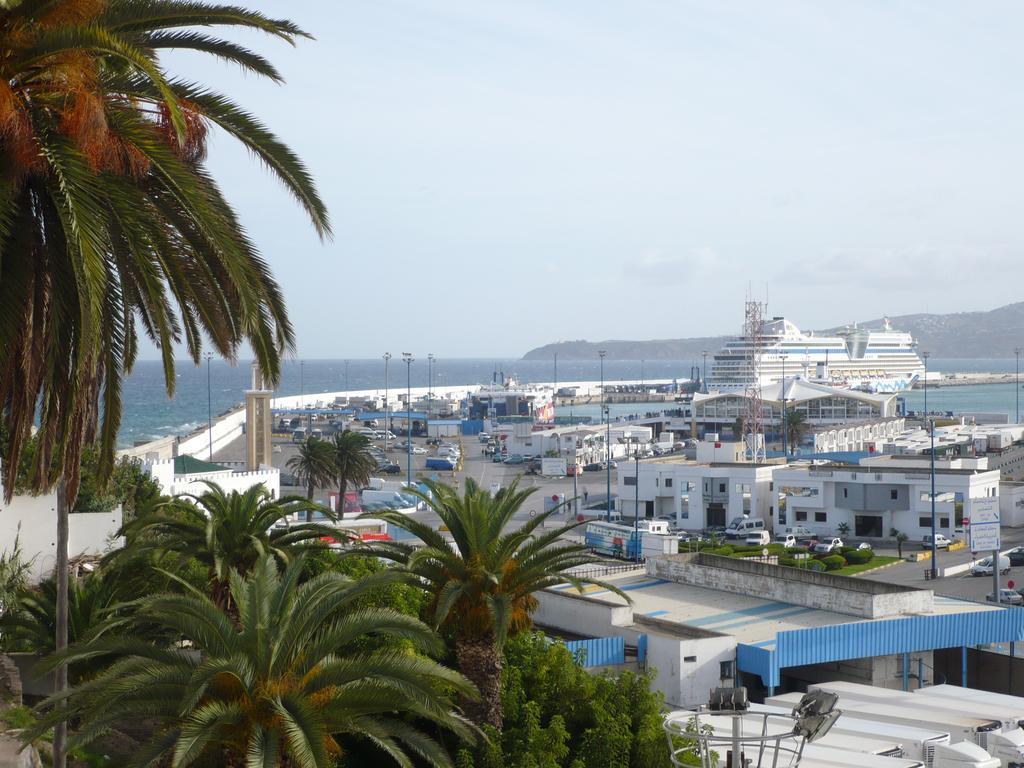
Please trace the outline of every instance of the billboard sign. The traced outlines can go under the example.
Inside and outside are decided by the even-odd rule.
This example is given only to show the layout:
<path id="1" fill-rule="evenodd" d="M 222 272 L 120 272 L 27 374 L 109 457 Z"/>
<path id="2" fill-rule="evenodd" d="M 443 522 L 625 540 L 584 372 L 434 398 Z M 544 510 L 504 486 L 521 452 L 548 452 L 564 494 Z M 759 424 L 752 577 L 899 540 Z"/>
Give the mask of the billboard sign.
<path id="1" fill-rule="evenodd" d="M 999 502 L 998 496 L 971 500 L 970 522 L 968 527 L 969 535 L 969 547 L 972 552 L 979 552 L 995 550 L 999 549 L 1001 544 Z"/>

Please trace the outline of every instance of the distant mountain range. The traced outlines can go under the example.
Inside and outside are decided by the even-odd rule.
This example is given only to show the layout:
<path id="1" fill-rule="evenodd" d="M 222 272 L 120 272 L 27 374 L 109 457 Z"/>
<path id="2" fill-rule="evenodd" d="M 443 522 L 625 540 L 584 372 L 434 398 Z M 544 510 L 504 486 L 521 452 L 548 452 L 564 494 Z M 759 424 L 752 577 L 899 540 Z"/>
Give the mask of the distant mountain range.
<path id="1" fill-rule="evenodd" d="M 937 359 L 964 358 L 993 358 L 1012 357 L 1014 346 L 1024 346 L 1024 301 L 987 311 L 946 314 L 915 314 L 889 317 L 893 329 L 910 332 L 917 341 L 919 350 L 930 352 Z M 703 350 L 714 354 L 730 336 L 714 336 L 640 341 L 610 340 L 591 342 L 584 340 L 555 342 L 531 350 L 522 357 L 526 360 L 551 359 L 556 352 L 562 360 L 590 360 L 597 357 L 598 350 L 605 349 L 609 359 L 630 360 L 698 360 Z M 877 329 L 883 326 L 883 318 L 859 324 L 863 328 Z M 844 326 L 818 331 L 830 334 Z"/>

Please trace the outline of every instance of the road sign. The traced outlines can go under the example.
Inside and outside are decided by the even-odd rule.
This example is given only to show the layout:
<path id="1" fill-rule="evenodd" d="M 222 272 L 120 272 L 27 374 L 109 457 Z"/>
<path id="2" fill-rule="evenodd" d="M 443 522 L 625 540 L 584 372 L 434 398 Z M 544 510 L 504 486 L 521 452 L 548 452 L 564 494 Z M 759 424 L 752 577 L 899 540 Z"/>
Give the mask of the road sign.
<path id="1" fill-rule="evenodd" d="M 1007 583 L 1007 587 L 1011 589 L 1015 588 L 1015 584 L 1014 580 L 1009 580 Z"/>
<path id="2" fill-rule="evenodd" d="M 970 547 L 972 551 L 990 551 L 1000 549 L 1000 525 L 998 522 L 990 523 L 979 523 L 975 522 L 970 525 Z"/>
<path id="3" fill-rule="evenodd" d="M 971 514 L 965 521 L 969 537 L 969 545 L 972 551 L 988 551 L 1000 549 L 1000 524 L 999 501 L 998 497 L 987 497 L 971 500 Z"/>

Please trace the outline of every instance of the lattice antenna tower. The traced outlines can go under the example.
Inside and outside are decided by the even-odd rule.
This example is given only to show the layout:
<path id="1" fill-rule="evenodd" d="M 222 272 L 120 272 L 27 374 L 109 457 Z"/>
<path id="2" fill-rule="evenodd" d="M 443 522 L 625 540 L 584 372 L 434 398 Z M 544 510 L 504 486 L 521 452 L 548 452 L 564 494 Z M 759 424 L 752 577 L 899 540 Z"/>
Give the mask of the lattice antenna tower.
<path id="1" fill-rule="evenodd" d="M 763 341 L 764 306 L 761 302 L 752 300 L 749 294 L 745 306 L 745 314 L 743 334 L 747 349 L 747 356 L 745 376 L 746 380 L 746 397 L 747 405 L 743 423 L 743 435 L 748 459 L 753 462 L 764 462 L 766 458 L 763 422 L 763 405 L 761 393 L 760 366 Z"/>

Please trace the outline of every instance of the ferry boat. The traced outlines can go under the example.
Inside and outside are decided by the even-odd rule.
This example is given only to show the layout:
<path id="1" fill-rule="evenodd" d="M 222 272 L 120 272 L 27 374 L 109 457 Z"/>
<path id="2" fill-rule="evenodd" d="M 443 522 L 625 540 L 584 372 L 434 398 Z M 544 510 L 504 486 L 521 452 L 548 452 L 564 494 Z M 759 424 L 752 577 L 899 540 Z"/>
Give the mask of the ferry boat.
<path id="1" fill-rule="evenodd" d="M 916 349 L 916 343 L 909 333 L 893 330 L 887 317 L 880 331 L 849 326 L 833 335 L 818 335 L 813 332 L 801 332 L 797 326 L 783 317 L 775 317 L 763 324 L 758 355 L 751 340 L 742 336 L 728 342 L 714 357 L 708 380 L 708 390 L 743 390 L 755 384 L 762 386 L 790 378 L 800 378 L 840 388 L 851 388 L 878 393 L 898 392 L 912 388 L 915 382 L 924 376 L 924 365 Z"/>

